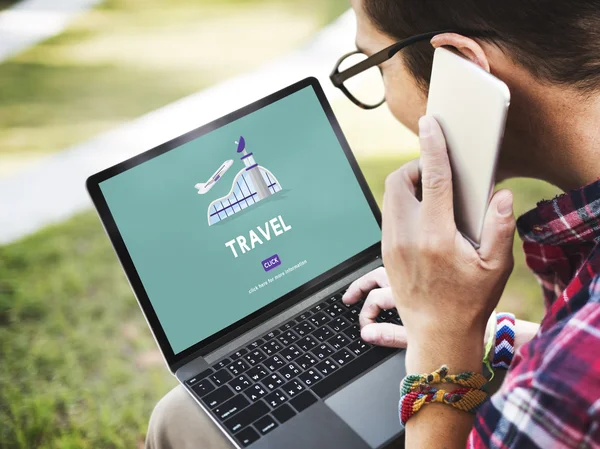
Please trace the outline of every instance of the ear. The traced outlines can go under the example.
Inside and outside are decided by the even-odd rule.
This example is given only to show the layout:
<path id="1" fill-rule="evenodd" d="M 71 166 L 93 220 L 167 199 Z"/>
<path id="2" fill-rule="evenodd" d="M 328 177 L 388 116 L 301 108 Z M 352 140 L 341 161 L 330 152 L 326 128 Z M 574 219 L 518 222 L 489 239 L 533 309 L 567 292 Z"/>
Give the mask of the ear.
<path id="1" fill-rule="evenodd" d="M 454 33 L 443 33 L 433 37 L 430 41 L 434 48 L 437 48 L 443 46 L 449 46 L 453 47 L 463 55 L 486 71 L 490 72 L 490 67 L 488 59 L 483 49 L 478 42 L 468 37 Z"/>

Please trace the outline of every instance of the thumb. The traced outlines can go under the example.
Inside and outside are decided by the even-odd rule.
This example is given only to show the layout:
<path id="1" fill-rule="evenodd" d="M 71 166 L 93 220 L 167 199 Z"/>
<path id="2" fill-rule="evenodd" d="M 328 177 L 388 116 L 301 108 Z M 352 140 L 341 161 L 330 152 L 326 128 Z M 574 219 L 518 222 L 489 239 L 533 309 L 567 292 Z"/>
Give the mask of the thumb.
<path id="1" fill-rule="evenodd" d="M 407 344 L 406 332 L 404 327 L 399 325 L 388 323 L 372 323 L 363 327 L 361 331 L 361 337 L 365 342 L 381 346 L 400 348 L 405 348 Z"/>
<path id="2" fill-rule="evenodd" d="M 508 190 L 504 189 L 495 193 L 490 202 L 485 218 L 479 252 L 480 256 L 484 261 L 502 263 L 508 260 L 512 260 L 512 252 L 516 223 L 513 210 L 513 194 Z"/>

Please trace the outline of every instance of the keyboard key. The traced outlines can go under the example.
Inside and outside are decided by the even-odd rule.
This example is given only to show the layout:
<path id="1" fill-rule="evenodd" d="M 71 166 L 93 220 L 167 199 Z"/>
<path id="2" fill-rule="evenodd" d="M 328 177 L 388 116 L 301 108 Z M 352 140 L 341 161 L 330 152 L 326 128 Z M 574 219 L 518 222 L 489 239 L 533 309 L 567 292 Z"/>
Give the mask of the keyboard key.
<path id="1" fill-rule="evenodd" d="M 301 355 L 302 353 L 299 348 L 295 345 L 291 345 L 280 352 L 281 357 L 288 362 L 293 360 Z"/>
<path id="2" fill-rule="evenodd" d="M 288 364 L 279 370 L 279 374 L 285 379 L 288 380 L 292 379 L 298 375 L 299 375 L 301 371 L 299 367 L 293 363 Z"/>
<path id="3" fill-rule="evenodd" d="M 271 407 L 275 408 L 287 401 L 287 396 L 279 390 L 277 390 L 265 396 L 265 400 Z"/>
<path id="4" fill-rule="evenodd" d="M 305 320 L 310 316 L 311 316 L 311 312 L 309 311 L 305 311 L 304 313 L 300 315 L 296 318 L 297 322 L 301 322 Z"/>
<path id="5" fill-rule="evenodd" d="M 279 329 L 282 333 L 290 329 L 297 324 L 295 320 L 290 320 L 290 321 L 281 326 Z"/>
<path id="6" fill-rule="evenodd" d="M 275 340 L 272 340 L 265 344 L 261 347 L 262 351 L 268 356 L 271 356 L 278 352 L 278 351 L 282 349 L 282 347 L 276 338 Z"/>
<path id="7" fill-rule="evenodd" d="M 230 387 L 236 392 L 240 392 L 251 385 L 252 381 L 246 376 L 248 375 L 243 374 L 233 379 L 229 384 Z"/>
<path id="8" fill-rule="evenodd" d="M 210 378 L 214 383 L 217 387 L 223 385 L 233 378 L 233 376 L 225 369 L 221 369 L 223 370 L 218 371 L 214 374 L 210 376 Z"/>
<path id="9" fill-rule="evenodd" d="M 260 348 L 265 342 L 263 339 L 259 339 L 253 342 L 249 345 L 247 347 L 250 351 L 254 349 Z"/>
<path id="10" fill-rule="evenodd" d="M 316 338 L 322 342 L 327 340 L 331 337 L 333 336 L 333 332 L 326 326 L 322 326 L 322 327 L 313 332 L 312 336 Z"/>
<path id="11" fill-rule="evenodd" d="M 354 324 L 343 331 L 344 335 L 345 335 L 352 341 L 354 341 L 360 338 L 360 328 L 358 324 Z"/>
<path id="12" fill-rule="evenodd" d="M 219 370 L 226 367 L 227 365 L 231 364 L 231 360 L 228 358 L 222 360 L 213 366 L 217 370 Z"/>
<path id="13" fill-rule="evenodd" d="M 316 346 L 317 346 L 318 342 L 317 340 L 312 337 L 312 336 L 309 335 L 302 338 L 296 342 L 297 346 L 304 351 L 309 351 Z"/>
<path id="14" fill-rule="evenodd" d="M 246 372 L 246 374 L 252 381 L 256 382 L 260 380 L 268 375 L 268 371 L 265 367 L 261 365 L 257 365 Z"/>
<path id="15" fill-rule="evenodd" d="M 315 348 L 312 352 L 318 359 L 322 360 L 333 354 L 334 351 L 325 343 L 322 343 L 322 344 Z"/>
<path id="16" fill-rule="evenodd" d="M 237 432 L 250 424 L 269 412 L 269 406 L 263 401 L 258 401 L 235 415 L 231 418 L 224 422 L 224 426 L 230 431 L 234 433 Z"/>
<path id="17" fill-rule="evenodd" d="M 309 320 L 311 323 L 317 327 L 319 327 L 327 323 L 330 319 L 327 315 L 321 312 L 318 313 L 310 317 Z"/>
<path id="18" fill-rule="evenodd" d="M 296 415 L 295 411 L 287 404 L 283 404 L 272 412 L 272 415 L 282 424 L 287 421 L 291 418 Z"/>
<path id="19" fill-rule="evenodd" d="M 254 384 L 244 392 L 249 399 L 253 402 L 255 402 L 267 394 L 267 389 L 265 388 L 260 384 Z"/>
<path id="20" fill-rule="evenodd" d="M 241 357 L 247 353 L 248 351 L 249 350 L 244 348 L 242 349 L 241 349 L 230 356 L 232 360 L 235 360 Z"/>
<path id="21" fill-rule="evenodd" d="M 326 304 L 330 304 L 329 305 L 337 301 L 339 299 L 334 295 L 332 296 L 326 300 Z"/>
<path id="22" fill-rule="evenodd" d="M 192 390 L 201 398 L 215 389 L 215 387 L 213 383 L 208 379 L 204 379 L 192 386 Z"/>
<path id="23" fill-rule="evenodd" d="M 310 323 L 308 322 L 303 322 L 294 328 L 295 332 L 301 337 L 306 335 L 310 333 L 317 328 Z"/>
<path id="24" fill-rule="evenodd" d="M 236 376 L 242 374 L 242 373 L 250 368 L 250 365 L 246 362 L 245 361 L 240 359 L 234 362 L 226 368 L 232 375 Z"/>
<path id="25" fill-rule="evenodd" d="M 290 400 L 291 405 L 299 412 L 303 411 L 318 400 L 310 391 L 307 391 Z"/>
<path id="26" fill-rule="evenodd" d="M 316 368 L 324 377 L 329 375 L 333 372 L 339 368 L 337 364 L 331 360 L 327 359 L 317 365 L 316 364 Z"/>
<path id="27" fill-rule="evenodd" d="M 346 349 L 342 349 L 333 355 L 332 358 L 341 368 L 343 366 L 354 359 L 354 357 L 353 353 L 352 353 Z"/>
<path id="28" fill-rule="evenodd" d="M 305 388 L 303 384 L 297 379 L 292 380 L 282 387 L 283 392 L 288 396 L 291 398 L 297 395 L 301 392 L 305 390 Z"/>
<path id="29" fill-rule="evenodd" d="M 311 354 L 309 353 L 310 354 L 305 354 L 301 356 L 295 360 L 295 363 L 299 366 L 304 370 L 307 370 L 318 362 L 318 359 Z"/>
<path id="30" fill-rule="evenodd" d="M 242 446 L 242 447 L 246 447 L 258 440 L 260 437 L 258 433 L 251 427 L 248 427 L 234 436 Z"/>
<path id="31" fill-rule="evenodd" d="M 342 301 L 339 302 L 340 306 L 341 306 L 347 309 L 351 309 L 353 305 L 354 304 L 349 304 L 345 303 Z"/>
<path id="32" fill-rule="evenodd" d="M 355 378 L 362 373 L 370 369 L 389 356 L 397 352 L 397 349 L 376 347 L 361 356 L 349 362 L 345 366 L 341 366 L 330 375 L 326 377 L 314 385 L 311 390 L 319 397 L 323 398 Z M 348 350 L 342 349 L 339 353 Z"/>
<path id="33" fill-rule="evenodd" d="M 259 420 L 255 423 L 254 422 L 254 427 L 256 427 L 262 435 L 266 434 L 277 427 L 278 425 L 272 417 L 267 415 Z"/>
<path id="34" fill-rule="evenodd" d="M 372 347 L 366 343 L 362 340 L 358 340 L 348 345 L 347 349 L 354 353 L 357 356 L 361 355 L 367 351 Z"/>
<path id="35" fill-rule="evenodd" d="M 310 309 L 310 312 L 314 314 L 322 310 L 326 307 L 326 302 L 325 304 L 324 302 L 317 305 Z"/>
<path id="36" fill-rule="evenodd" d="M 185 382 L 190 386 L 202 379 L 208 376 L 214 372 L 213 368 L 208 368 L 208 369 L 195 376 L 187 381 Z"/>
<path id="37" fill-rule="evenodd" d="M 337 351 L 348 345 L 351 341 L 341 333 L 328 340 L 328 344 L 335 350 L 333 351 Z"/>
<path id="38" fill-rule="evenodd" d="M 328 325 L 335 333 L 340 332 L 350 326 L 350 322 L 341 316 L 338 316 L 338 317 L 331 321 Z"/>
<path id="39" fill-rule="evenodd" d="M 324 311 L 325 314 L 332 318 L 335 318 L 340 315 L 346 312 L 346 309 L 341 306 L 338 304 L 333 304 Z"/>
<path id="40" fill-rule="evenodd" d="M 288 346 L 290 345 L 299 338 L 292 330 L 283 333 L 278 339 L 284 346 Z"/>
<path id="41" fill-rule="evenodd" d="M 263 337 L 265 341 L 268 341 L 274 338 L 280 334 L 280 331 L 278 330 L 274 330 L 270 332 Z"/>
<path id="42" fill-rule="evenodd" d="M 233 396 L 234 392 L 226 385 L 223 386 L 208 394 L 203 400 L 211 409 L 223 403 Z"/>
<path id="43" fill-rule="evenodd" d="M 359 319 L 360 310 L 356 309 L 352 308 L 354 309 L 351 309 L 346 313 L 342 315 L 345 319 L 347 319 L 350 323 L 355 324 L 353 323 L 358 323 Z"/>
<path id="44" fill-rule="evenodd" d="M 280 374 L 274 373 L 268 376 L 262 381 L 263 385 L 267 387 L 269 390 L 273 390 L 281 386 L 285 383 L 283 379 Z"/>
<path id="45" fill-rule="evenodd" d="M 264 361 L 264 365 L 271 371 L 276 371 L 280 368 L 285 365 L 286 361 L 280 355 L 276 355 Z"/>
<path id="46" fill-rule="evenodd" d="M 254 349 L 243 358 L 252 366 L 254 366 L 266 359 L 266 357 L 264 353 L 258 349 Z"/>
<path id="47" fill-rule="evenodd" d="M 306 384 L 309 388 L 315 383 L 322 379 L 322 375 L 315 369 L 311 368 L 298 376 L 298 380 L 299 379 Z"/>
<path id="48" fill-rule="evenodd" d="M 213 410 L 216 416 L 223 421 L 231 417 L 249 405 L 250 405 L 250 401 L 242 395 L 236 395 Z"/>

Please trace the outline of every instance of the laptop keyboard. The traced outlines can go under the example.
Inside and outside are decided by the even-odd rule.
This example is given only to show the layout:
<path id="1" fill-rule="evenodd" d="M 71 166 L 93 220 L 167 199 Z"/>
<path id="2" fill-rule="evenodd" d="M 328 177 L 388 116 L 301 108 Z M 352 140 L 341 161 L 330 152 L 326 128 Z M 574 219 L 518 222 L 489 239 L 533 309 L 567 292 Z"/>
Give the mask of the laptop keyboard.
<path id="1" fill-rule="evenodd" d="M 194 393 L 242 446 L 246 447 L 319 400 L 324 398 L 397 350 L 373 346 L 361 341 L 358 317 L 364 301 L 348 307 L 341 300 L 344 289 L 236 352 L 224 358 L 186 382 Z M 395 309 L 383 311 L 376 321 L 402 324 Z"/>

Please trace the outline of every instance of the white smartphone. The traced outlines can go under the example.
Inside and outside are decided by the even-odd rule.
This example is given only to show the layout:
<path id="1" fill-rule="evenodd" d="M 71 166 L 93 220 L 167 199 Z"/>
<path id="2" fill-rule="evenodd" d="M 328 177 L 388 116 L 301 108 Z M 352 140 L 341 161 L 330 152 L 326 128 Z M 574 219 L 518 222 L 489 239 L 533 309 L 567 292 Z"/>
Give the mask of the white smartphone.
<path id="1" fill-rule="evenodd" d="M 495 174 L 497 158 L 501 147 L 510 100 L 510 92 L 506 84 L 474 63 L 453 51 L 441 47 L 435 49 L 427 107 L 427 115 L 433 116 L 440 124 L 446 140 L 452 172 L 455 220 L 458 229 L 477 249 L 480 244 L 483 225 L 486 212 L 495 184 Z"/>

